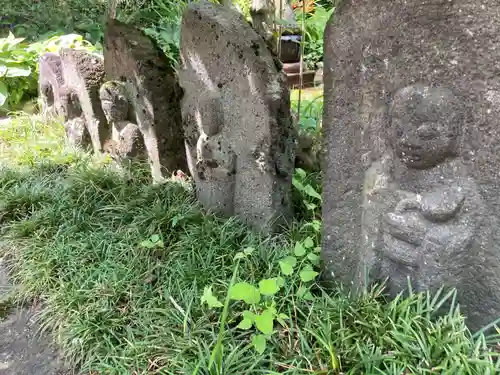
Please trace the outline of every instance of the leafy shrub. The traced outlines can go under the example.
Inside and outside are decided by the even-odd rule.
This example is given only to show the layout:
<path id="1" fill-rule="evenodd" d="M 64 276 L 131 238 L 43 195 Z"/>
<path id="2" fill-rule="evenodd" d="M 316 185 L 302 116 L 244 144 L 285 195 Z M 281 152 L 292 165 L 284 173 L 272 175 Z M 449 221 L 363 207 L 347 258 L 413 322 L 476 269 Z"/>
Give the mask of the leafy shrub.
<path id="1" fill-rule="evenodd" d="M 315 97 L 311 99 L 306 99 L 301 101 L 300 110 L 300 118 L 299 115 L 299 104 L 297 100 L 291 100 L 291 108 L 293 112 L 299 119 L 299 130 L 311 133 L 315 133 L 319 131 L 321 127 L 321 121 L 323 110 L 323 96 L 321 95 Z"/>
<path id="2" fill-rule="evenodd" d="M 0 110 L 7 111 L 16 108 L 24 101 L 37 96 L 38 67 L 38 59 L 41 54 L 47 52 L 57 52 L 61 47 L 78 48 L 82 48 L 91 51 L 96 51 L 96 47 L 84 40 L 82 36 L 75 34 L 53 36 L 43 41 L 29 44 L 25 42 L 25 38 L 17 38 L 10 31 L 8 37 L 0 39 Z"/>
<path id="3" fill-rule="evenodd" d="M 313 12 L 306 14 L 305 19 L 305 28 L 304 32 L 305 36 L 304 41 L 304 61 L 312 68 L 314 67 L 323 60 L 324 31 L 327 23 L 335 10 L 333 7 L 329 8 L 324 7 L 317 3 L 314 8 Z M 303 14 L 299 8 L 296 12 L 298 20 L 302 23 Z"/>
<path id="4" fill-rule="evenodd" d="M 33 69 L 34 62 L 36 62 L 36 54 L 32 51 L 27 50 L 23 44 L 23 38 L 15 38 L 13 34 L 9 33 L 9 37 L 0 39 L 0 107 L 11 107 L 12 105 L 19 104 L 25 95 L 35 95 L 37 88 L 37 81 Z"/>

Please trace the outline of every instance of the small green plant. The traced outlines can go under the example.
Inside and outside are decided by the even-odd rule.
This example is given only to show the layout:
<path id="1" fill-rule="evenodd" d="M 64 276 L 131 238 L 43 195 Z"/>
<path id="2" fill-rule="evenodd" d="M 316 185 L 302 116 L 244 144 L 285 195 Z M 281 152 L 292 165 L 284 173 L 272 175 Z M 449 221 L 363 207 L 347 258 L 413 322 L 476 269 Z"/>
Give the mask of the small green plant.
<path id="1" fill-rule="evenodd" d="M 242 260 L 253 254 L 254 248 L 249 247 L 236 254 L 234 258 L 235 264 L 232 278 L 223 304 L 213 295 L 212 286 L 205 287 L 203 296 L 201 298 L 201 304 L 205 303 L 211 308 L 218 308 L 223 307 L 217 343 L 213 350 L 209 367 L 210 369 L 218 357 L 220 359 L 221 352 L 222 338 L 224 334 L 226 322 L 228 318 L 230 310 L 230 301 L 238 301 L 246 304 L 248 308 L 244 310 L 240 313 L 240 321 L 236 328 L 249 331 L 254 326 L 258 333 L 252 334 L 251 344 L 258 353 L 262 354 L 266 348 L 266 341 L 274 332 L 274 325 L 275 321 L 279 322 L 282 326 L 286 326 L 285 319 L 289 319 L 286 314 L 278 312 L 273 298 L 285 284 L 285 280 L 281 277 L 268 278 L 260 280 L 257 285 L 246 282 L 236 282 L 239 267 Z M 221 364 L 217 363 L 219 369 Z"/>
<path id="2" fill-rule="evenodd" d="M 162 248 L 164 247 L 164 243 L 161 239 L 161 237 L 157 234 L 155 234 L 140 243 L 140 246 L 147 249 Z"/>
<path id="3" fill-rule="evenodd" d="M 335 8 L 328 9 L 322 6 L 317 2 L 313 12 L 305 15 L 305 27 L 304 34 L 305 32 L 304 60 L 308 65 L 309 67 L 314 68 L 317 64 L 323 60 L 324 40 L 324 31 L 328 21 L 334 12 Z M 303 14 L 301 10 L 296 11 L 296 15 L 301 25 L 302 23 Z"/>
<path id="4" fill-rule="evenodd" d="M 323 96 L 318 96 L 311 100 L 307 100 L 301 103 L 300 113 L 299 128 L 301 131 L 312 132 L 317 132 L 320 128 L 321 119 L 323 111 Z M 297 101 L 292 101 L 292 110 L 297 114 L 299 110 Z"/>
<path id="5" fill-rule="evenodd" d="M 295 298 L 310 301 L 315 300 L 311 290 L 318 273 L 316 269 L 320 262 L 319 254 L 321 249 L 319 245 L 319 236 L 322 223 L 316 219 L 303 225 L 303 229 L 309 230 L 311 234 L 296 242 L 288 255 L 278 261 L 279 266 L 274 277 L 262 279 L 256 283 L 244 282 L 236 282 L 241 261 L 251 256 L 254 252 L 254 248 L 247 248 L 243 251 L 236 254 L 234 258 L 235 264 L 232 278 L 227 291 L 224 304 L 218 300 L 214 294 L 212 285 L 206 286 L 201 300 L 201 304 L 206 304 L 211 308 L 223 308 L 220 324 L 217 343 L 212 352 L 213 359 L 210 363 L 209 369 L 215 363 L 220 370 L 220 364 L 215 360 L 221 356 L 221 344 L 230 312 L 239 317 L 239 323 L 235 328 L 245 330 L 255 329 L 250 340 L 250 344 L 260 355 L 266 350 L 267 342 L 276 331 L 274 327 L 276 322 L 285 328 L 289 328 L 287 322 L 290 318 L 283 312 L 278 310 L 277 300 L 283 287 L 288 284 L 290 290 L 295 291 Z M 313 212 L 313 217 L 319 208 L 321 197 L 311 185 L 306 182 L 306 172 L 301 169 L 297 169 L 293 184 L 304 196 L 306 207 Z M 233 311 L 230 301 L 236 301 L 245 305 L 245 309 L 240 312 Z"/>

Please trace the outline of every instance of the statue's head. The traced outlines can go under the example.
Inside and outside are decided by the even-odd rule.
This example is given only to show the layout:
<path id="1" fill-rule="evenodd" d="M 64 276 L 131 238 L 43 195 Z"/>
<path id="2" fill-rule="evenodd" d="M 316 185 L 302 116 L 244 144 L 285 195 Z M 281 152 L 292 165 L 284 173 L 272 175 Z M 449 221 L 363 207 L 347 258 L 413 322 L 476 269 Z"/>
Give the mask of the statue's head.
<path id="1" fill-rule="evenodd" d="M 127 97 L 126 87 L 123 83 L 116 81 L 108 81 L 103 84 L 99 90 L 99 94 L 102 108 L 108 122 L 124 121 L 128 118 L 129 104 Z"/>
<path id="2" fill-rule="evenodd" d="M 446 158 L 457 154 L 458 140 L 463 120 L 464 114 L 458 99 L 451 90 L 444 88 L 435 88 L 419 84 L 415 84 L 401 89 L 395 93 L 390 109 L 390 135 L 396 154 L 409 168 L 420 169 L 431 168 L 443 162 Z"/>

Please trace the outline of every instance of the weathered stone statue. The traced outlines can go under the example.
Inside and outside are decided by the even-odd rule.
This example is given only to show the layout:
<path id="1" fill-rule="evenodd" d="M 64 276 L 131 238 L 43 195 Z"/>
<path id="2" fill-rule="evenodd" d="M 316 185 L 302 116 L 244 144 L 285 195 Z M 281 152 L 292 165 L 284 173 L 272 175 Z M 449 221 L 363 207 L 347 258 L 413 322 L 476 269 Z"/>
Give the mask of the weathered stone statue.
<path id="1" fill-rule="evenodd" d="M 124 84 L 116 81 L 110 81 L 104 83 L 99 92 L 102 106 L 105 115 L 108 122 L 112 128 L 112 141 L 107 143 L 110 147 L 109 151 L 113 157 L 122 162 L 129 161 L 134 158 L 144 158 L 145 154 L 145 147 L 142 135 L 137 124 L 130 120 L 130 107 L 128 99 L 128 95 Z"/>
<path id="2" fill-rule="evenodd" d="M 341 4 L 325 31 L 325 88 L 323 190 L 323 257 L 326 278 L 339 281 L 354 293 L 359 292 L 373 282 L 387 279 L 387 290 L 391 296 L 406 289 L 409 281 L 414 290 L 456 287 L 460 304 L 471 329 L 477 329 L 500 317 L 500 232 L 498 228 L 500 216 L 500 154 L 500 86 L 498 65 L 500 49 L 487 47 L 500 43 L 500 25 L 497 20 L 500 4 L 479 2 L 430 0 L 423 2 L 369 0 L 347 1 Z"/>
<path id="3" fill-rule="evenodd" d="M 294 15 L 292 7 L 290 5 L 288 0 L 252 0 L 250 11 L 253 26 L 256 31 L 270 43 L 273 39 L 273 35 L 277 26 L 281 25 L 283 28 L 291 30 L 298 30 L 299 28 Z"/>
<path id="4" fill-rule="evenodd" d="M 291 213 L 291 181 L 295 158 L 295 134 L 290 113 L 289 94 L 282 74 L 277 71 L 272 55 L 267 48 L 266 43 L 236 11 L 230 8 L 203 1 L 189 6 L 183 16 L 181 35 L 181 60 L 180 81 L 185 93 L 182 108 L 189 168 L 195 182 L 197 197 L 206 209 L 228 216 L 237 215 L 258 230 L 268 231 L 276 229 Z"/>
<path id="5" fill-rule="evenodd" d="M 41 101 L 41 111 L 43 115 L 57 115 L 57 106 L 60 101 L 60 92 L 61 88 L 64 84 L 64 79 L 62 73 L 62 64 L 60 56 L 56 53 L 48 52 L 40 56 L 38 63 L 39 65 L 39 93 Z"/>
<path id="6" fill-rule="evenodd" d="M 40 57 L 39 62 L 39 89 L 42 105 L 42 114 L 48 116 L 59 116 L 63 120 L 65 128 L 68 143 L 79 148 L 86 148 L 91 145 L 90 135 L 86 126 L 86 120 L 81 107 L 79 98 L 76 92 L 65 84 L 62 61 L 60 55 L 56 53 L 48 52 Z"/>
<path id="7" fill-rule="evenodd" d="M 57 103 L 57 114 L 62 117 L 64 124 L 67 142 L 72 146 L 82 149 L 92 149 L 92 140 L 87 125 L 86 118 L 82 110 L 79 98 L 77 93 L 66 85 L 61 86 L 59 100 Z"/>
<path id="8" fill-rule="evenodd" d="M 377 251 L 380 264 L 380 275 L 388 276 L 388 290 L 393 296 L 408 287 L 408 278 L 416 291 L 438 288 L 445 285 L 454 286 L 459 282 L 463 265 L 461 259 L 471 251 L 478 236 L 485 210 L 477 185 L 468 173 L 459 153 L 459 141 L 465 118 L 460 101 L 449 89 L 429 87 L 417 84 L 397 90 L 390 106 L 389 119 L 388 142 L 392 147 L 392 155 L 384 155 L 385 163 L 392 158 L 392 171 L 379 171 L 379 178 L 382 173 L 387 174 L 387 186 L 370 186 L 370 181 L 365 181 L 364 210 L 380 210 L 380 223 L 376 221 L 372 224 L 379 226 L 380 236 L 374 244 Z M 379 207 L 374 206 L 374 202 L 380 203 Z"/>
<path id="9" fill-rule="evenodd" d="M 82 127 L 82 118 L 84 121 L 84 126 L 89 134 L 94 152 L 101 152 L 105 141 L 110 138 L 110 130 L 102 109 L 99 96 L 99 90 L 104 81 L 104 69 L 103 60 L 101 56 L 90 53 L 84 50 L 79 50 L 68 48 L 62 48 L 60 52 L 62 63 L 65 86 L 66 101 L 70 107 L 66 110 L 68 119 L 79 118 L 71 124 L 67 126 L 71 129 L 75 125 L 75 134 L 82 134 L 82 138 L 85 131 Z M 78 140 L 75 144 L 79 144 Z"/>
<path id="10" fill-rule="evenodd" d="M 175 71 L 170 62 L 161 49 L 147 36 L 140 30 L 115 20 L 109 20 L 106 26 L 104 41 L 104 61 L 107 79 L 124 84 L 122 95 L 127 95 L 126 99 L 129 106 L 128 117 L 139 128 L 151 167 L 153 180 L 159 182 L 178 170 L 187 170 L 180 104 L 182 94 Z M 125 132 L 132 131 L 130 125 Z M 134 130 L 130 135 L 136 134 L 140 138 Z"/>

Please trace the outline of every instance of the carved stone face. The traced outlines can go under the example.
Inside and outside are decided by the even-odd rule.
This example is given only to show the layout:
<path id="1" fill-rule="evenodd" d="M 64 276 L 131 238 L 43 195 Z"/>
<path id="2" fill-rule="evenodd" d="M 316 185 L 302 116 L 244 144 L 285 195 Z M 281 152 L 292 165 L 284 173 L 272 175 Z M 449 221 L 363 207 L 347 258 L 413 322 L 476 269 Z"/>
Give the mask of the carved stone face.
<path id="1" fill-rule="evenodd" d="M 45 84 L 41 86 L 41 92 L 43 96 L 46 100 L 48 106 L 53 106 L 54 104 L 54 94 L 53 90 L 52 85 L 49 84 Z"/>
<path id="2" fill-rule="evenodd" d="M 462 121 L 461 111 L 457 99 L 450 90 L 442 88 L 431 88 L 427 86 L 417 85 L 409 86 L 397 91 L 390 109 L 391 137 L 396 154 L 409 168 L 420 169 L 431 168 L 441 163 L 448 157 L 456 154 L 457 140 Z"/>
<path id="3" fill-rule="evenodd" d="M 120 82 L 111 81 L 104 83 L 99 92 L 102 108 L 108 122 L 115 122 L 127 120 L 129 105 L 125 86 Z"/>

